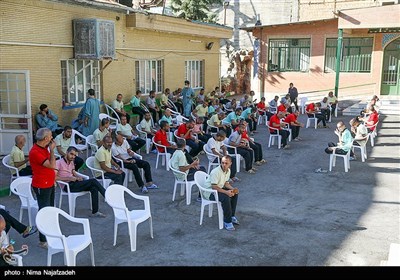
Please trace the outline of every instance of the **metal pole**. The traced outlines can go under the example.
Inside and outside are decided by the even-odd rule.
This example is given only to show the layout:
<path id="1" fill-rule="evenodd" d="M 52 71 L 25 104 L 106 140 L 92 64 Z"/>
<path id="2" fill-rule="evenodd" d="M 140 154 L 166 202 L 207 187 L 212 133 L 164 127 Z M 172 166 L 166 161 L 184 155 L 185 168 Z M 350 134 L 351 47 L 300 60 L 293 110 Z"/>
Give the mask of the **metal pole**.
<path id="1" fill-rule="evenodd" d="M 335 93 L 336 98 L 338 98 L 339 82 L 340 66 L 342 50 L 343 31 L 343 29 L 339 29 L 338 32 L 337 48 L 336 57 L 336 68 L 335 87 Z"/>

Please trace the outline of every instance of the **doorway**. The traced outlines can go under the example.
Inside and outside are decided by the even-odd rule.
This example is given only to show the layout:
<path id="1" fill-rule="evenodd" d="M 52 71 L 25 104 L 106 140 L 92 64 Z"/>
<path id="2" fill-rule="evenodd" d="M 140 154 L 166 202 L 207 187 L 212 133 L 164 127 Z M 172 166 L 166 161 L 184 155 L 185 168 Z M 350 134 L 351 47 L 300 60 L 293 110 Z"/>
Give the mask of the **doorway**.
<path id="1" fill-rule="evenodd" d="M 381 91 L 381 95 L 400 95 L 400 37 L 387 45 L 384 50 L 383 63 Z"/>

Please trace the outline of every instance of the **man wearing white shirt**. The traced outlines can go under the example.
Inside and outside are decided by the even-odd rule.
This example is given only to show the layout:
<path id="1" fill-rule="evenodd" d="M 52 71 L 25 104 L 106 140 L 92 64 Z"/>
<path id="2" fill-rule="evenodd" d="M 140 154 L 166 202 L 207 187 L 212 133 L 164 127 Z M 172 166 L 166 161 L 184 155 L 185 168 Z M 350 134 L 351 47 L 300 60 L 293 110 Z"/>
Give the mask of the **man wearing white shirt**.
<path id="1" fill-rule="evenodd" d="M 118 135 L 121 135 L 126 138 L 132 149 L 132 150 L 136 152 L 146 144 L 146 141 L 138 137 L 138 136 L 130 125 L 131 124 L 127 123 L 127 119 L 124 115 L 121 118 L 121 123 L 117 125 L 117 127 L 116 131 Z"/>

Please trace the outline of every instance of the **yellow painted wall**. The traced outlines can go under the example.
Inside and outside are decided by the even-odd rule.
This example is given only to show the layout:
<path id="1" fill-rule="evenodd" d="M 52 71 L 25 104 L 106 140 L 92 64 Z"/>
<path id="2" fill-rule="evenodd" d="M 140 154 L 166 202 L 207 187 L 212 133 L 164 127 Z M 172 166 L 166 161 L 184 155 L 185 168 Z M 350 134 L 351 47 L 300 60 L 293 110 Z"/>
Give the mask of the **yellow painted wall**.
<path id="1" fill-rule="evenodd" d="M 32 114 L 36 114 L 41 103 L 46 103 L 59 117 L 61 125 L 67 125 L 76 117 L 80 109 L 62 110 L 61 83 L 61 70 L 60 61 L 73 58 L 72 20 L 80 18 L 94 18 L 111 20 L 115 22 L 117 60 L 112 62 L 102 73 L 102 97 L 106 103 L 111 103 L 117 93 L 122 93 L 124 97 L 124 102 L 128 102 L 135 90 L 135 73 L 134 62 L 138 59 L 164 59 L 164 88 L 168 87 L 172 90 L 183 86 L 185 60 L 205 60 L 205 87 L 207 92 L 219 84 L 219 40 L 214 38 L 196 37 L 189 35 L 159 32 L 152 30 L 137 30 L 133 28 L 126 28 L 126 15 L 122 13 L 97 9 L 74 5 L 69 5 L 44 1 L 0 0 L 0 70 L 30 70 Z M 212 50 L 205 50 L 205 44 L 211 41 L 215 42 Z M 191 39 L 201 41 L 201 43 L 190 42 Z M 27 44 L 39 44 L 42 46 L 31 46 Z M 13 46 L 7 42 L 19 43 Z"/>

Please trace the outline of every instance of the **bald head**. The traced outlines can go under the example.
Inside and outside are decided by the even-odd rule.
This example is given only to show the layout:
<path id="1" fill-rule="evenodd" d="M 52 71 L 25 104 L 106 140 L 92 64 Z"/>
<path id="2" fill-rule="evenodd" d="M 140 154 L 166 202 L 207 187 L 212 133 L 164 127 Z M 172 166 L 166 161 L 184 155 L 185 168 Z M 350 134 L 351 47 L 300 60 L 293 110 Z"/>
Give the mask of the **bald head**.
<path id="1" fill-rule="evenodd" d="M 15 138 L 15 144 L 18 146 L 22 145 L 23 146 L 25 144 L 26 140 L 24 135 L 17 135 Z"/>

